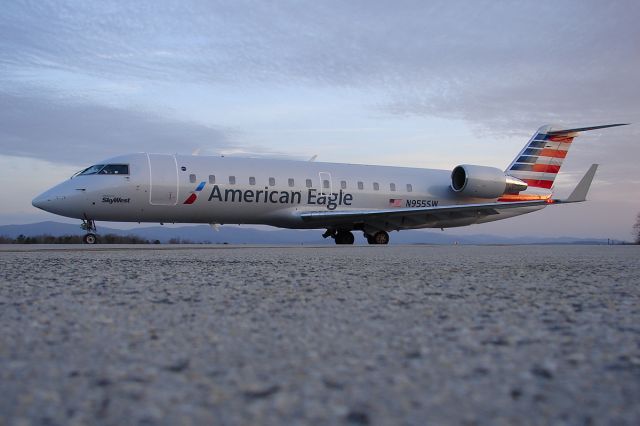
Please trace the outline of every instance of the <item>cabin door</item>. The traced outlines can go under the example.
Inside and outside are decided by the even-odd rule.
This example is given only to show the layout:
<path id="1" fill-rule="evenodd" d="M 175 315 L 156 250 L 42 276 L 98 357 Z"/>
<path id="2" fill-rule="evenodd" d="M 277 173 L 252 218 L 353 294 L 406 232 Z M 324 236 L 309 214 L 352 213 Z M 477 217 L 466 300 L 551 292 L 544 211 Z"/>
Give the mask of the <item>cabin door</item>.
<path id="1" fill-rule="evenodd" d="M 148 154 L 150 177 L 150 204 L 155 205 L 176 205 L 178 194 L 178 173 L 176 160 L 174 155 L 162 154 Z"/>

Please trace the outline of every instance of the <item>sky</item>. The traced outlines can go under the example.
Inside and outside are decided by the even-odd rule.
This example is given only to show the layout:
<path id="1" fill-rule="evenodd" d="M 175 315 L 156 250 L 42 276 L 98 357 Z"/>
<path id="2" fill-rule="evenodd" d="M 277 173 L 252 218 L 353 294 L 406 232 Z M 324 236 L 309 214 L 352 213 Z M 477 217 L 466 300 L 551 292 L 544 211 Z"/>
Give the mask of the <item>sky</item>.
<path id="1" fill-rule="evenodd" d="M 460 164 L 479 164 L 505 168 L 539 126 L 550 123 L 566 128 L 612 123 L 635 123 L 629 126 L 586 133 L 577 138 L 556 182 L 557 195 L 567 195 L 592 162 L 601 164 L 587 204 L 551 207 L 530 215 L 446 232 L 463 234 L 544 235 L 630 239 L 633 224 L 640 209 L 640 49 L 639 2 L 635 1 L 286 1 L 78 1 L 13 1 L 3 5 L 0 17 L 0 225 L 62 219 L 31 207 L 31 198 L 79 170 L 104 158 L 131 152 L 152 152 L 217 154 L 306 159 L 318 154 L 318 161 L 345 162 L 451 169 Z"/>

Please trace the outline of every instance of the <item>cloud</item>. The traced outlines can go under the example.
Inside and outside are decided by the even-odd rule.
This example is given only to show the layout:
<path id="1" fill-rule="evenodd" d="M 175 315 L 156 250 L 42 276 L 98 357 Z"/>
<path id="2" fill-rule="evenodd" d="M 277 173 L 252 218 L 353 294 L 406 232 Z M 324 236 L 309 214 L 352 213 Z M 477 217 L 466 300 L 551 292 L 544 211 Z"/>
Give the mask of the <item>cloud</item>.
<path id="1" fill-rule="evenodd" d="M 7 70 L 0 79 L 0 88 L 26 82 L 54 87 L 61 82 L 59 74 L 54 74 L 50 82 L 42 71 L 94 76 L 114 84 L 161 81 L 198 83 L 208 85 L 276 87 L 302 85 L 360 90 L 373 116 L 420 116 L 464 120 L 479 132 L 493 135 L 528 134 L 539 125 L 554 121 L 569 125 L 585 125 L 609 122 L 637 122 L 640 115 L 640 56 L 637 51 L 640 29 L 636 21 L 640 8 L 638 1 L 547 1 L 498 3 L 491 1 L 449 2 L 402 1 L 394 3 L 362 1 L 283 2 L 273 3 L 249 0 L 229 2 L 207 1 L 100 2 L 43 0 L 36 3 L 9 2 L 0 18 L 0 63 Z M 149 120 L 137 113 L 137 121 Z"/>
<path id="2" fill-rule="evenodd" d="M 210 152 L 231 146 L 227 131 L 198 124 L 172 120 L 154 114 L 87 103 L 72 102 L 46 97 L 33 97 L 19 96 L 0 92 L 0 149 L 4 155 L 36 158 L 71 164 L 81 164 L 128 152 L 164 152 L 189 154 L 198 147 Z"/>
<path id="3" fill-rule="evenodd" d="M 284 2 L 272 3 L 259 1 L 209 2 L 52 2 L 44 0 L 30 6 L 15 1 L 7 4 L 0 19 L 0 49 L 9 80 L 25 74 L 30 69 L 46 68 L 97 75 L 109 79 L 149 79 L 224 84 L 270 84 L 355 87 L 385 94 L 377 109 L 388 114 L 412 114 L 464 119 L 488 129 L 524 129 L 535 123 L 559 119 L 574 122 L 587 118 L 636 119 L 640 115 L 638 73 L 640 62 L 636 44 L 640 37 L 636 18 L 640 13 L 638 1 L 549 1 L 496 3 L 492 1 L 452 2 L 403 1 L 394 3 L 362 1 Z"/>

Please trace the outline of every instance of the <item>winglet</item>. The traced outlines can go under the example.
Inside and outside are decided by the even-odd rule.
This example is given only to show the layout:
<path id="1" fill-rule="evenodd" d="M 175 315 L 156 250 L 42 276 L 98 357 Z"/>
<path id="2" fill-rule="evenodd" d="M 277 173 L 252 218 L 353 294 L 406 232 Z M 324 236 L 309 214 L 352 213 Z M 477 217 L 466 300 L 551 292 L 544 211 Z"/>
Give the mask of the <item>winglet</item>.
<path id="1" fill-rule="evenodd" d="M 573 191 L 567 199 L 561 200 L 561 202 L 566 203 L 582 202 L 585 201 L 592 182 L 594 178 L 596 171 L 598 167 L 598 164 L 592 164 L 588 171 L 587 171 Z"/>

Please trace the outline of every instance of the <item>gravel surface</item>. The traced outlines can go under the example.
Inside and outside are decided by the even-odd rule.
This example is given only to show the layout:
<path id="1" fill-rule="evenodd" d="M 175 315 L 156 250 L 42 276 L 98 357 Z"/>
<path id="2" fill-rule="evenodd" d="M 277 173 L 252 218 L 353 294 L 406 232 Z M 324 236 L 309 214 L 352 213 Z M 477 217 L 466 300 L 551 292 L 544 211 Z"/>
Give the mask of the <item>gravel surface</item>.
<path id="1" fill-rule="evenodd" d="M 232 247 L 104 247 L 93 248 L 4 246 L 0 250 L 0 424 L 352 424 L 356 425 L 421 424 L 640 424 L 640 246 L 588 246 Z"/>

